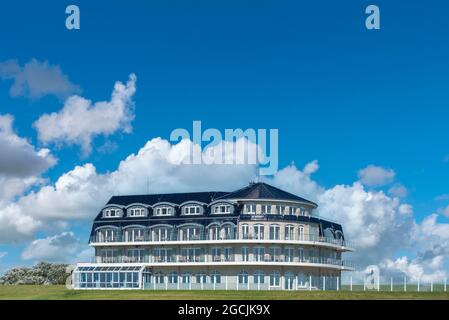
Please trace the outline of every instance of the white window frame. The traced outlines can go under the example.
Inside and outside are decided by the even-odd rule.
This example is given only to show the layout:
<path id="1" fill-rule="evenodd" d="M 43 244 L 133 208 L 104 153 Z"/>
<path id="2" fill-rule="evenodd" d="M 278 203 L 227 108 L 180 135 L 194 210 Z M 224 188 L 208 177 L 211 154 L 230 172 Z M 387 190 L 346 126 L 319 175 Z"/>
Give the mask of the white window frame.
<path id="1" fill-rule="evenodd" d="M 134 207 L 129 209 L 129 213 L 128 216 L 131 217 L 144 217 L 145 215 L 145 211 L 146 209 L 142 207 Z"/>
<path id="2" fill-rule="evenodd" d="M 242 235 L 241 233 L 242 237 L 240 238 L 245 239 L 249 239 L 250 235 L 250 228 L 249 224 L 245 224 L 247 223 L 243 224 L 242 225 L 241 229 Z"/>
<path id="3" fill-rule="evenodd" d="M 174 208 L 170 206 L 159 206 L 155 208 L 154 215 L 157 216 L 170 216 L 174 215 Z"/>
<path id="4" fill-rule="evenodd" d="M 216 214 L 230 214 L 231 212 L 231 205 L 227 204 L 217 204 L 219 205 L 215 205 L 214 208 L 213 213 Z M 222 211 L 222 208 L 224 208 L 224 211 Z"/>
<path id="5" fill-rule="evenodd" d="M 276 271 L 275 271 L 270 274 L 270 284 L 269 282 L 270 287 L 280 287 L 281 283 L 280 285 L 281 280 L 280 282 L 281 275 L 280 272 Z"/>
<path id="6" fill-rule="evenodd" d="M 249 260 L 249 255 L 250 251 L 249 247 L 241 247 L 241 258 L 243 262 L 248 262 Z"/>
<path id="7" fill-rule="evenodd" d="M 281 214 L 284 215 L 285 213 L 285 208 L 287 208 L 283 205 L 276 205 L 276 212 L 277 214 Z"/>
<path id="8" fill-rule="evenodd" d="M 270 224 L 269 227 L 269 240 L 280 240 L 281 229 L 279 224 Z"/>
<path id="9" fill-rule="evenodd" d="M 201 209 L 199 205 L 191 205 L 183 207 L 183 215 L 200 215 L 201 213 Z"/>
<path id="10" fill-rule="evenodd" d="M 272 205 L 270 204 L 262 204 L 261 207 L 261 213 L 264 214 L 272 214 Z"/>
<path id="11" fill-rule="evenodd" d="M 121 216 L 121 209 L 117 208 L 113 207 L 115 208 L 107 208 L 103 210 L 103 217 L 108 218 L 116 218 Z M 114 215 L 112 215 L 112 212 L 114 212 Z"/>
<path id="12" fill-rule="evenodd" d="M 245 210 L 247 214 L 256 214 L 257 210 L 257 205 L 255 204 L 246 204 L 245 206 Z"/>
<path id="13" fill-rule="evenodd" d="M 254 238 L 258 240 L 264 240 L 265 238 L 265 226 L 262 224 L 257 224 L 253 226 L 254 230 Z"/>

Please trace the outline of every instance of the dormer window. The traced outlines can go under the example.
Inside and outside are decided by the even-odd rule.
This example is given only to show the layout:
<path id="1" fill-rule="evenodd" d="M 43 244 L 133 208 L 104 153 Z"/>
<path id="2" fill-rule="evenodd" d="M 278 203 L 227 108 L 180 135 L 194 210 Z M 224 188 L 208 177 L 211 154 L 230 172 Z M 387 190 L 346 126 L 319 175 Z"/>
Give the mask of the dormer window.
<path id="1" fill-rule="evenodd" d="M 128 210 L 128 216 L 133 217 L 144 217 L 145 215 L 145 208 L 141 207 L 135 207 Z"/>
<path id="2" fill-rule="evenodd" d="M 157 216 L 169 216 L 173 215 L 173 208 L 168 206 L 162 206 L 160 207 L 156 207 L 154 215 Z"/>
<path id="3" fill-rule="evenodd" d="M 121 210 L 117 208 L 106 208 L 108 209 L 104 209 L 103 213 L 103 217 L 108 218 L 120 217 L 121 215 Z"/>
<path id="4" fill-rule="evenodd" d="M 212 211 L 216 214 L 227 214 L 231 213 L 231 205 L 223 204 L 219 204 L 221 205 L 215 205 L 214 207 L 214 211 Z"/>
<path id="5" fill-rule="evenodd" d="M 183 209 L 183 214 L 186 215 L 197 215 L 201 213 L 200 208 L 201 207 L 196 205 L 194 206 L 185 206 Z"/>

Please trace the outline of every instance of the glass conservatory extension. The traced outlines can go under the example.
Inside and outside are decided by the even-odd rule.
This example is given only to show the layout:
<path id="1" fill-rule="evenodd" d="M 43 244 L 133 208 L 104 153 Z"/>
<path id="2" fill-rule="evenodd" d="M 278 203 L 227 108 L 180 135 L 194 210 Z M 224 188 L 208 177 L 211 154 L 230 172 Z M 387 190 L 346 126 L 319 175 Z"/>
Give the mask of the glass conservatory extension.
<path id="1" fill-rule="evenodd" d="M 119 289 L 142 289 L 142 282 L 145 266 L 113 266 L 109 267 L 103 266 L 79 266 L 74 271 L 72 275 L 72 284 L 74 289 L 112 289 L 110 288 Z"/>

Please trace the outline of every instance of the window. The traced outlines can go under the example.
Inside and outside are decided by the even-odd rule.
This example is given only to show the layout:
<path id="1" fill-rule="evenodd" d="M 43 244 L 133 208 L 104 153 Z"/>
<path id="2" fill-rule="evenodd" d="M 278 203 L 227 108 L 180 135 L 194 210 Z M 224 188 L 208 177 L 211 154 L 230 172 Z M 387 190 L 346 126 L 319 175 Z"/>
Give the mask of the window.
<path id="1" fill-rule="evenodd" d="M 152 241 L 166 241 L 170 240 L 170 234 L 171 228 L 167 227 L 154 227 L 152 231 Z"/>
<path id="2" fill-rule="evenodd" d="M 182 249 L 181 250 L 181 261 L 184 262 L 200 262 L 201 258 L 201 251 L 203 251 L 199 248 L 184 248 Z"/>
<path id="3" fill-rule="evenodd" d="M 243 224 L 241 229 L 242 231 L 242 239 L 248 239 L 250 238 L 249 229 L 249 225 L 247 224 Z"/>
<path id="4" fill-rule="evenodd" d="M 294 226 L 292 225 L 286 225 L 285 228 L 285 240 L 294 240 Z"/>
<path id="5" fill-rule="evenodd" d="M 119 262 L 119 253 L 117 249 L 104 249 L 100 251 L 101 262 L 104 263 L 115 263 Z"/>
<path id="6" fill-rule="evenodd" d="M 276 213 L 279 214 L 284 214 L 285 212 L 285 206 L 278 206 L 280 205 L 276 206 Z"/>
<path id="7" fill-rule="evenodd" d="M 97 242 L 118 242 L 120 241 L 119 230 L 120 229 L 101 229 L 97 231 Z"/>
<path id="8" fill-rule="evenodd" d="M 128 242 L 134 242 L 145 241 L 145 229 L 143 228 L 127 228 L 125 234 L 127 243 Z"/>
<path id="9" fill-rule="evenodd" d="M 267 204 L 261 206 L 262 211 L 261 209 L 262 214 L 271 214 L 271 205 L 265 205 Z"/>
<path id="10" fill-rule="evenodd" d="M 233 261 L 234 259 L 233 252 L 233 248 L 231 247 L 227 247 L 225 248 L 224 249 L 224 260 L 227 261 Z"/>
<path id="11" fill-rule="evenodd" d="M 308 286 L 308 282 L 309 278 L 305 273 L 302 272 L 298 274 L 297 281 L 297 286 L 300 287 L 306 287 Z"/>
<path id="12" fill-rule="evenodd" d="M 145 216 L 145 208 L 141 207 L 136 207 L 129 209 L 128 216 L 133 217 L 141 217 Z"/>
<path id="13" fill-rule="evenodd" d="M 160 272 L 159 272 L 155 274 L 155 283 L 158 284 L 163 284 L 164 282 L 164 274 Z"/>
<path id="14" fill-rule="evenodd" d="M 280 286 L 280 273 L 276 271 L 271 274 L 270 275 L 270 286 L 272 287 L 276 287 Z"/>
<path id="15" fill-rule="evenodd" d="M 103 217 L 109 218 L 120 217 L 121 215 L 121 210 L 117 208 L 108 208 L 103 211 Z"/>
<path id="16" fill-rule="evenodd" d="M 187 206 L 183 208 L 183 214 L 186 215 L 196 215 L 200 214 L 200 206 Z"/>
<path id="17" fill-rule="evenodd" d="M 273 262 L 279 262 L 280 260 L 280 248 L 278 247 L 270 247 L 270 260 Z"/>
<path id="18" fill-rule="evenodd" d="M 236 226 L 227 224 L 223 226 L 223 233 L 224 239 L 228 240 L 233 239 L 235 239 L 235 227 Z"/>
<path id="19" fill-rule="evenodd" d="M 276 224 L 272 224 L 271 226 L 270 224 L 270 240 L 280 240 L 280 226 Z"/>
<path id="20" fill-rule="evenodd" d="M 168 216 L 173 215 L 173 208 L 171 207 L 165 206 L 161 206 L 163 207 L 157 207 L 155 210 L 155 215 L 158 216 Z"/>
<path id="21" fill-rule="evenodd" d="M 246 204 L 245 207 L 246 209 L 245 210 L 247 214 L 256 214 L 256 204 Z"/>
<path id="22" fill-rule="evenodd" d="M 189 284 L 190 282 L 191 274 L 189 273 L 183 273 L 182 276 L 182 283 L 185 284 Z"/>
<path id="23" fill-rule="evenodd" d="M 178 282 L 178 276 L 177 272 L 170 272 L 168 275 L 168 283 L 171 284 L 177 284 Z"/>
<path id="24" fill-rule="evenodd" d="M 200 272 L 196 274 L 196 283 L 207 283 L 207 277 L 205 273 L 204 272 Z"/>
<path id="25" fill-rule="evenodd" d="M 300 240 L 304 240 L 304 227 L 303 225 L 299 225 L 298 228 L 298 239 Z"/>
<path id="26" fill-rule="evenodd" d="M 242 261 L 249 261 L 249 248 L 247 247 L 242 247 L 241 250 L 242 257 Z"/>
<path id="27" fill-rule="evenodd" d="M 240 272 L 238 276 L 238 280 L 239 284 L 248 284 L 248 273 L 245 271 L 241 271 L 243 272 Z"/>
<path id="28" fill-rule="evenodd" d="M 265 275 L 263 271 L 259 270 L 257 270 L 254 274 L 254 283 L 257 284 L 264 284 L 264 277 Z"/>
<path id="29" fill-rule="evenodd" d="M 221 273 L 218 271 L 213 271 L 211 275 L 211 279 L 212 283 L 219 284 L 221 283 Z"/>
<path id="30" fill-rule="evenodd" d="M 290 290 L 294 289 L 294 282 L 295 278 L 294 274 L 290 272 L 286 272 L 285 275 L 285 289 Z"/>
<path id="31" fill-rule="evenodd" d="M 158 248 L 154 249 L 154 257 L 153 255 L 154 262 L 158 263 L 167 262 L 172 262 L 172 249 L 170 248 Z"/>
<path id="32" fill-rule="evenodd" d="M 291 215 L 295 215 L 296 213 L 297 208 L 295 207 L 291 207 L 293 206 L 289 207 L 289 214 Z"/>
<path id="33" fill-rule="evenodd" d="M 294 262 L 294 249 L 292 248 L 286 248 L 285 251 L 284 255 L 285 257 L 285 262 Z"/>
<path id="34" fill-rule="evenodd" d="M 300 210 L 300 216 L 305 216 L 307 214 L 305 208 L 301 207 Z"/>
<path id="35" fill-rule="evenodd" d="M 212 258 L 213 262 L 220 262 L 221 260 L 221 248 L 217 247 L 213 248 L 212 249 Z"/>
<path id="36" fill-rule="evenodd" d="M 259 240 L 263 240 L 264 238 L 264 225 L 259 224 L 255 224 L 254 227 L 255 239 Z"/>
<path id="37" fill-rule="evenodd" d="M 304 248 L 300 247 L 298 250 L 298 254 L 299 262 L 303 262 L 304 260 Z"/>
<path id="38" fill-rule="evenodd" d="M 260 262 L 264 261 L 264 259 L 265 249 L 262 247 L 255 247 L 253 250 L 254 256 L 254 260 L 258 262 Z"/>
<path id="39" fill-rule="evenodd" d="M 199 240 L 201 239 L 201 228 L 203 227 L 197 226 L 187 226 L 189 227 L 184 227 L 180 229 L 180 239 L 184 241 Z"/>
<path id="40" fill-rule="evenodd" d="M 145 250 L 143 249 L 128 249 L 127 252 L 127 262 L 130 263 L 139 263 L 144 262 L 145 255 L 144 254 Z"/>
<path id="41" fill-rule="evenodd" d="M 227 214 L 231 213 L 231 205 L 227 205 L 223 204 L 221 205 L 215 205 L 214 208 L 214 213 L 217 214 Z"/>
<path id="42" fill-rule="evenodd" d="M 209 227 L 209 239 L 212 240 L 219 240 L 220 238 L 220 227 L 218 225 L 214 225 L 214 226 Z"/>

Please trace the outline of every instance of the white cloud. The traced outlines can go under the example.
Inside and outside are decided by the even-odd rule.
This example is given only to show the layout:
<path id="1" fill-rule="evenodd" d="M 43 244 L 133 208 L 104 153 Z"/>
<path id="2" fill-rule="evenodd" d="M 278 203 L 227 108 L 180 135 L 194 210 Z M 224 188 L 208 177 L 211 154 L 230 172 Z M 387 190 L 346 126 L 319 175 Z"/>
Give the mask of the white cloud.
<path id="1" fill-rule="evenodd" d="M 398 184 L 393 186 L 387 191 L 393 196 L 402 198 L 407 197 L 408 193 L 408 191 L 406 187 L 400 184 Z"/>
<path id="2" fill-rule="evenodd" d="M 449 217 L 449 205 L 443 208 L 438 209 L 438 212 L 443 215 L 447 217 Z"/>
<path id="3" fill-rule="evenodd" d="M 258 169 L 256 165 L 183 165 L 185 158 L 191 155 L 192 148 L 196 147 L 188 139 L 174 145 L 158 137 L 146 143 L 136 154 L 132 154 L 122 161 L 116 170 L 105 173 L 98 173 L 94 165 L 89 163 L 76 167 L 60 176 L 54 184 L 46 184 L 4 207 L 0 207 L 0 241 L 5 242 L 13 240 L 28 239 L 38 231 L 61 228 L 65 230 L 73 220 L 82 220 L 89 223 L 112 194 L 137 194 L 146 193 L 148 182 L 152 193 L 215 190 L 220 191 L 233 190 L 245 185 L 255 177 Z M 265 178 L 264 180 L 286 190 L 315 201 L 319 204 L 319 214 L 342 223 L 347 239 L 354 243 L 356 251 L 347 256 L 361 266 L 382 263 L 383 272 L 407 272 L 411 275 L 422 271 L 420 276 L 425 277 L 431 274 L 443 275 L 449 247 L 449 226 L 436 222 L 436 215 L 432 215 L 418 224 L 414 219 L 412 206 L 402 202 L 401 198 L 391 196 L 380 190 L 368 190 L 361 182 L 357 181 L 349 185 L 339 185 L 326 189 L 315 182 L 311 177 L 319 168 L 318 161 L 313 161 L 300 170 L 292 164 L 281 170 L 272 178 Z M 44 248 L 38 251 L 51 252 L 33 256 L 30 249 L 23 253 L 29 259 L 48 258 L 52 252 L 56 255 L 52 237 L 33 244 L 32 248 Z M 398 261 L 397 253 L 408 251 L 417 258 Z M 85 249 L 80 248 L 77 254 Z"/>
<path id="4" fill-rule="evenodd" d="M 266 179 L 268 183 L 272 183 L 272 184 L 282 188 L 287 191 L 294 193 L 308 199 L 312 201 L 317 201 L 317 197 L 324 192 L 324 188 L 320 186 L 314 181 L 312 180 L 311 175 L 319 169 L 318 161 L 314 160 L 306 165 L 303 170 L 298 170 L 294 164 L 290 165 L 280 170 L 274 175 L 273 179 Z"/>
<path id="5" fill-rule="evenodd" d="M 69 263 L 78 261 L 80 257 L 86 258 L 88 252 L 92 251 L 81 244 L 80 240 L 75 236 L 73 232 L 62 232 L 62 233 L 33 241 L 28 245 L 22 253 L 22 259 L 27 260 L 42 261 L 62 263 Z"/>
<path id="6" fill-rule="evenodd" d="M 32 176 L 38 176 L 44 171 L 55 164 L 56 162 L 55 158 L 51 155 L 49 149 L 43 149 L 37 150 L 25 139 L 18 136 L 13 129 L 14 116 L 8 115 L 0 115 L 0 148 L 2 155 L 0 158 L 0 176 L 9 177 L 17 177 L 24 178 Z"/>
<path id="7" fill-rule="evenodd" d="M 358 171 L 358 176 L 362 184 L 375 187 L 379 186 L 383 186 L 392 182 L 395 176 L 395 172 L 391 169 L 385 169 L 381 167 L 373 165 L 370 165 L 365 168 Z"/>
<path id="8" fill-rule="evenodd" d="M 258 171 L 256 165 L 187 165 L 182 163 L 194 146 L 190 140 L 184 140 L 174 145 L 165 140 L 158 138 L 149 141 L 135 154 L 130 155 L 120 163 L 116 170 L 105 174 L 99 174 L 93 164 L 87 163 L 61 175 L 54 184 L 46 184 L 15 201 L 0 207 L 0 242 L 18 241 L 22 239 L 28 239 L 38 230 L 56 229 L 67 225 L 61 223 L 74 220 L 86 220 L 87 224 L 97 214 L 99 209 L 107 202 L 111 195 L 118 194 L 141 194 L 147 192 L 148 181 L 151 193 L 216 190 L 221 192 L 238 188 L 252 180 Z"/>
<path id="9" fill-rule="evenodd" d="M 13 129 L 13 116 L 7 114 L 5 115 L 0 115 L 0 148 L 1 152 L 0 161 L 0 208 L 2 203 L 10 200 L 19 195 L 23 194 L 26 190 L 32 186 L 42 182 L 40 175 L 56 163 L 56 159 L 53 157 L 48 149 L 37 149 L 25 139 L 17 135 Z"/>
<path id="10" fill-rule="evenodd" d="M 55 143 L 57 144 L 80 145 L 84 154 L 87 155 L 91 152 L 93 139 L 98 136 L 108 136 L 119 131 L 126 133 L 130 133 L 132 129 L 131 123 L 134 118 L 134 105 L 132 99 L 136 91 L 136 76 L 131 74 L 127 83 L 116 82 L 112 94 L 111 100 L 92 103 L 91 101 L 76 95 L 71 97 L 66 100 L 62 109 L 58 112 L 43 115 L 34 123 L 34 127 L 38 130 L 38 139 L 45 144 Z"/>
<path id="11" fill-rule="evenodd" d="M 9 60 L 0 63 L 0 78 L 4 80 L 14 80 L 9 93 L 14 97 L 19 96 L 24 96 L 33 99 L 37 99 L 46 95 L 55 95 L 61 98 L 65 98 L 72 94 L 80 92 L 80 88 L 70 82 L 67 76 L 63 74 L 59 66 L 55 65 L 51 65 L 46 61 L 40 61 L 33 59 L 21 67 L 16 60 Z"/>
<path id="12" fill-rule="evenodd" d="M 404 274 L 413 279 L 419 278 L 423 281 L 436 280 L 440 281 L 448 275 L 446 271 L 449 258 L 449 225 L 436 222 L 437 215 L 430 215 L 420 223 L 416 222 L 413 216 L 413 208 L 410 204 L 402 203 L 400 197 L 392 197 L 386 194 L 381 190 L 368 190 L 359 182 L 355 182 L 351 185 L 337 185 L 328 189 L 321 188 L 311 177 L 308 170 L 298 170 L 293 165 L 279 171 L 274 177 L 272 182 L 276 185 L 299 195 L 303 195 L 310 192 L 315 193 L 315 199 L 319 205 L 318 211 L 321 216 L 342 223 L 346 239 L 352 242 L 356 250 L 352 253 L 346 254 L 347 258 L 353 260 L 360 270 L 371 264 L 380 264 L 382 277 L 393 276 L 402 278 Z M 398 253 L 408 252 L 414 259 L 406 256 L 394 258 Z M 318 164 L 314 161 L 313 167 L 318 168 Z M 311 168 L 309 164 L 304 168 Z"/>
<path id="13" fill-rule="evenodd" d="M 7 252 L 0 252 L 0 259 L 4 258 L 7 254 Z"/>

